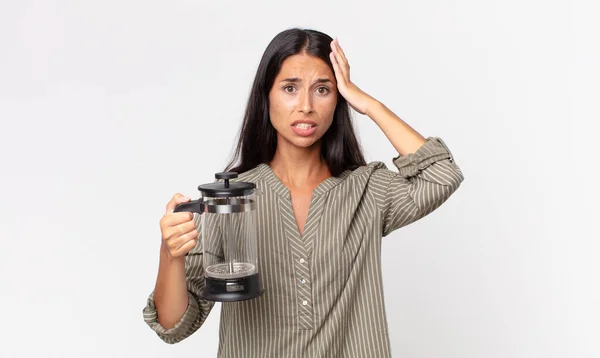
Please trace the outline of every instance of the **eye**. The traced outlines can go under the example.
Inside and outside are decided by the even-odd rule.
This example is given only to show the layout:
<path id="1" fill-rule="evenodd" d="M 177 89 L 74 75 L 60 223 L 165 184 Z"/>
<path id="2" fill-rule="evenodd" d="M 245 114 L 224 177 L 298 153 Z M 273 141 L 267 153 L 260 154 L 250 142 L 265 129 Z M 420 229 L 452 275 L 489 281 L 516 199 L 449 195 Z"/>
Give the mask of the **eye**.
<path id="1" fill-rule="evenodd" d="M 317 92 L 320 94 L 328 94 L 329 92 L 329 88 L 328 88 L 324 86 L 317 88 Z"/>
<path id="2" fill-rule="evenodd" d="M 295 91 L 295 87 L 291 85 L 288 85 L 283 87 L 284 92 L 291 93 Z"/>

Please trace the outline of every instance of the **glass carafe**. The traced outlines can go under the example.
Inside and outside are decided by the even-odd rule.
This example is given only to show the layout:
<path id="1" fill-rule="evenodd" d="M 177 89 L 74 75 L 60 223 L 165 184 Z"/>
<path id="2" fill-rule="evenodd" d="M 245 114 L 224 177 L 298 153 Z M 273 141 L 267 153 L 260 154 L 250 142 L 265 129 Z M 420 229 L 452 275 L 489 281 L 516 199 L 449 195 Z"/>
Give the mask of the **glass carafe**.
<path id="1" fill-rule="evenodd" d="M 203 257 L 203 272 L 205 280 L 205 286 L 200 295 L 202 299 L 223 302 L 246 300 L 258 297 L 264 292 L 258 269 L 256 199 L 256 184 L 246 182 L 228 182 L 237 177 L 237 173 L 232 172 L 216 173 L 215 178 L 224 181 L 197 186 L 202 195 L 200 199 L 181 204 L 176 207 L 175 212 L 187 211 L 201 214 L 201 241 Z"/>

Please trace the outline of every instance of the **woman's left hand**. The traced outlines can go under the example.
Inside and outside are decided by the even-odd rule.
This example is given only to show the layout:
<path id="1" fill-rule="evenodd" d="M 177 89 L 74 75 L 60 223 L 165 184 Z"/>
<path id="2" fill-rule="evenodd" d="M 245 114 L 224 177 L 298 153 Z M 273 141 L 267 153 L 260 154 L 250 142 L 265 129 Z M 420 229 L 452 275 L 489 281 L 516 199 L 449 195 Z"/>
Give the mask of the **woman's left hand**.
<path id="1" fill-rule="evenodd" d="M 354 110 L 364 115 L 367 111 L 368 106 L 375 101 L 374 98 L 369 95 L 356 86 L 350 79 L 350 66 L 347 59 L 336 38 L 330 45 L 332 50 L 330 54 L 330 59 L 333 65 L 338 89 L 340 93 L 348 102 Z"/>

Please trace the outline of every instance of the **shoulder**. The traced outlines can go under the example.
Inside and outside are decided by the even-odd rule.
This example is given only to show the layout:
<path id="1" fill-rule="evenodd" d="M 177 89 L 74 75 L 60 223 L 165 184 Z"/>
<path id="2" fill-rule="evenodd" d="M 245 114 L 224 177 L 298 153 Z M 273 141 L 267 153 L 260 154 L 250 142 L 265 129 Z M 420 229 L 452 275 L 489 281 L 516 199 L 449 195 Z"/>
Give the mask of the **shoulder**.
<path id="1" fill-rule="evenodd" d="M 372 161 L 365 165 L 359 167 L 351 171 L 351 176 L 357 176 L 368 175 L 373 173 L 379 170 L 387 170 L 387 166 L 381 161 Z"/>
<path id="2" fill-rule="evenodd" d="M 373 161 L 365 165 L 359 167 L 353 170 L 349 173 L 348 178 L 352 180 L 361 180 L 370 181 L 374 179 L 382 178 L 386 178 L 391 179 L 396 173 L 388 169 L 384 162 L 380 161 Z"/>
<path id="3" fill-rule="evenodd" d="M 246 171 L 238 174 L 237 178 L 231 180 L 231 182 L 246 182 L 257 183 L 262 181 L 269 176 L 268 170 L 269 172 L 270 168 L 265 164 L 258 164 L 257 166 Z"/>
<path id="4" fill-rule="evenodd" d="M 362 192 L 369 189 L 373 184 L 378 185 L 385 185 L 389 183 L 396 174 L 392 171 L 388 170 L 387 166 L 381 161 L 372 161 L 365 165 L 363 165 L 354 169 L 350 169 L 345 171 L 337 177 L 332 178 L 332 180 L 340 189 L 345 188 L 354 194 Z"/>

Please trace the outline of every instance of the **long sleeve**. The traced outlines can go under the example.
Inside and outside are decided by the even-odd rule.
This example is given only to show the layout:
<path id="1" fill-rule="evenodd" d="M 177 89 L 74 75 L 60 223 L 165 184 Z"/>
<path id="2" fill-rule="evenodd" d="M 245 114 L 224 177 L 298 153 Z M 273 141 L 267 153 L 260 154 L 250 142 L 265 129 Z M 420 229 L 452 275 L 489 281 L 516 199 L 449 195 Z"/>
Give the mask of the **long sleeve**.
<path id="1" fill-rule="evenodd" d="M 421 219 L 442 205 L 458 188 L 464 179 L 461 169 L 456 164 L 450 151 L 441 138 L 435 137 L 428 137 L 425 144 L 420 147 L 416 152 L 407 155 L 394 158 L 393 162 L 397 169 L 397 172 L 385 169 L 377 170 L 374 174 L 375 196 L 382 214 L 382 235 L 386 236 L 395 230 Z"/>
<path id="2" fill-rule="evenodd" d="M 203 300 L 199 298 L 200 291 L 204 288 L 203 263 L 200 219 L 200 215 L 195 215 L 196 226 L 199 232 L 197 244 L 186 256 L 186 277 L 189 301 L 188 306 L 185 312 L 178 323 L 173 327 L 169 329 L 165 329 L 158 321 L 158 316 L 156 307 L 153 300 L 154 292 L 151 293 L 147 300 L 147 304 L 143 311 L 144 320 L 149 326 L 165 342 L 171 344 L 177 343 L 190 336 L 201 327 L 214 305 L 214 302 Z"/>

